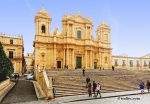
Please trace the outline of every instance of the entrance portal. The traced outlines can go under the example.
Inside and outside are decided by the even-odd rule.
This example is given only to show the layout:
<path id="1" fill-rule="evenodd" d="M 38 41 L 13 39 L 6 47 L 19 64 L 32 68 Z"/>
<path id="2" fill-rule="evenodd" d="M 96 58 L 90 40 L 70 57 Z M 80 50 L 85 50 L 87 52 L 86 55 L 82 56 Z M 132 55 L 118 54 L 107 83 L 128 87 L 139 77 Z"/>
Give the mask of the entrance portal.
<path id="1" fill-rule="evenodd" d="M 57 61 L 57 68 L 61 68 L 61 61 Z"/>
<path id="2" fill-rule="evenodd" d="M 76 57 L 76 68 L 81 68 L 82 66 L 82 57 Z"/>
<path id="3" fill-rule="evenodd" d="M 97 69 L 97 62 L 94 62 L 94 69 Z"/>

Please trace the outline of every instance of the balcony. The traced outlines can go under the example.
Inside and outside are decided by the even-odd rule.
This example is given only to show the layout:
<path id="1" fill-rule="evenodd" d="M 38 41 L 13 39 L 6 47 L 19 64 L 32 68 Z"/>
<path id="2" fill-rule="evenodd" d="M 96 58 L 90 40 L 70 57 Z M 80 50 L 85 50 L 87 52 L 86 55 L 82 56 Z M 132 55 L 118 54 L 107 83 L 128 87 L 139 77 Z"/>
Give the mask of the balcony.
<path id="1" fill-rule="evenodd" d="M 20 56 L 12 56 L 14 57 L 9 57 L 10 60 L 22 60 L 22 57 Z"/>

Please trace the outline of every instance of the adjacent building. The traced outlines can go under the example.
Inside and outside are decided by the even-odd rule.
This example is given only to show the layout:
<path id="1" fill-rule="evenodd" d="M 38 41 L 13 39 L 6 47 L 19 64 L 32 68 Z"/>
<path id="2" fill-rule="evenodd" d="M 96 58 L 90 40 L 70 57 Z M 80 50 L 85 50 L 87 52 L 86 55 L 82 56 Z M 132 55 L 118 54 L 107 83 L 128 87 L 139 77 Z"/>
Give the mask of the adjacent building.
<path id="1" fill-rule="evenodd" d="M 33 55 L 32 53 L 27 53 L 25 57 L 26 69 L 27 72 L 32 72 L 34 68 L 34 64 Z"/>
<path id="2" fill-rule="evenodd" d="M 116 67 L 116 68 L 125 69 L 138 69 L 138 70 L 142 69 L 142 70 L 146 69 L 150 69 L 150 54 L 147 54 L 147 55 L 140 57 L 129 57 L 128 55 L 124 55 L 112 56 L 112 65 Z"/>
<path id="3" fill-rule="evenodd" d="M 12 62 L 14 67 L 14 71 L 15 73 L 19 73 L 21 76 L 22 74 L 23 73 L 25 68 L 24 65 L 25 64 L 24 57 L 24 49 L 23 40 L 22 36 L 16 36 L 8 35 L 0 33 L 0 41 L 2 44 L 5 52 L 8 57 Z"/>
<path id="4" fill-rule="evenodd" d="M 112 65 L 112 61 L 111 56 L 112 58 L 112 52 L 110 38 L 110 27 L 104 22 L 103 22 L 97 27 L 96 34 L 96 38 L 93 37 L 93 27 L 92 20 L 84 17 L 79 14 L 73 15 L 67 14 L 69 15 L 64 15 L 62 18 L 62 29 L 61 33 L 57 27 L 54 32 L 51 32 L 51 25 L 52 19 L 49 15 L 47 11 L 43 9 L 42 9 L 36 14 L 35 19 L 35 28 L 36 30 L 34 42 L 33 47 L 34 45 L 34 67 L 37 68 L 49 69 L 62 68 L 74 69 L 77 68 L 94 69 L 101 68 L 110 69 Z"/>

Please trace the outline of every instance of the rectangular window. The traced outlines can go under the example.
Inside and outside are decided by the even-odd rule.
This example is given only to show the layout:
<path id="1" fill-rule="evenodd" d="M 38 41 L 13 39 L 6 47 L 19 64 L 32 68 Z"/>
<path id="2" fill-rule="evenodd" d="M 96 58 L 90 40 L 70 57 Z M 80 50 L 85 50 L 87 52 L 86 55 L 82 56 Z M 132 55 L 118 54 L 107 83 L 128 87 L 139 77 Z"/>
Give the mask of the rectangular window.
<path id="1" fill-rule="evenodd" d="M 133 67 L 133 62 L 134 61 L 130 60 L 130 67 Z"/>
<path id="2" fill-rule="evenodd" d="M 13 40 L 11 38 L 10 40 L 10 44 L 13 44 Z"/>
<path id="3" fill-rule="evenodd" d="M 122 60 L 122 66 L 126 66 L 125 60 Z"/>
<path id="4" fill-rule="evenodd" d="M 146 68 L 147 65 L 146 60 L 144 60 L 144 65 Z"/>
<path id="5" fill-rule="evenodd" d="M 81 39 L 81 31 L 77 31 L 77 38 Z"/>
<path id="6" fill-rule="evenodd" d="M 9 51 L 9 58 L 12 59 L 13 59 L 13 51 Z"/>

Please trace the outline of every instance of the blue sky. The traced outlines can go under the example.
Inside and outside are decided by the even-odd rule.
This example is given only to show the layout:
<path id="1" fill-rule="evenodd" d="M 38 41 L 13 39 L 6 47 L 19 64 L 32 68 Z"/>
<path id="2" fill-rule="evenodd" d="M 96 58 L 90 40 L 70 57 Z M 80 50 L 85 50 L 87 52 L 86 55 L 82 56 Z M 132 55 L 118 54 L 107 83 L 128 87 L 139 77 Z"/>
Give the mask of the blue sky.
<path id="1" fill-rule="evenodd" d="M 0 32 L 2 32 L 8 34 L 16 35 L 21 34 L 23 35 L 24 41 L 25 54 L 28 52 L 33 52 L 33 43 L 35 32 L 34 16 L 35 16 L 38 11 L 42 8 L 45 8 L 48 12 L 51 17 L 52 17 L 51 32 L 53 32 L 55 28 L 55 27 L 59 26 L 60 31 L 62 26 L 61 23 L 62 16 L 69 13 L 71 14 L 75 14 L 79 12 L 81 15 L 90 18 L 92 18 L 93 22 L 93 35 L 95 36 L 96 27 L 104 20 L 110 25 L 111 29 L 111 47 L 113 48 L 112 53 L 114 55 L 124 54 L 128 54 L 130 56 L 142 56 L 146 54 L 150 53 L 150 45 L 149 47 L 150 39 L 150 6 L 150 1 L 148 0 L 1 0 L 0 3 L 1 4 L 0 9 Z"/>

